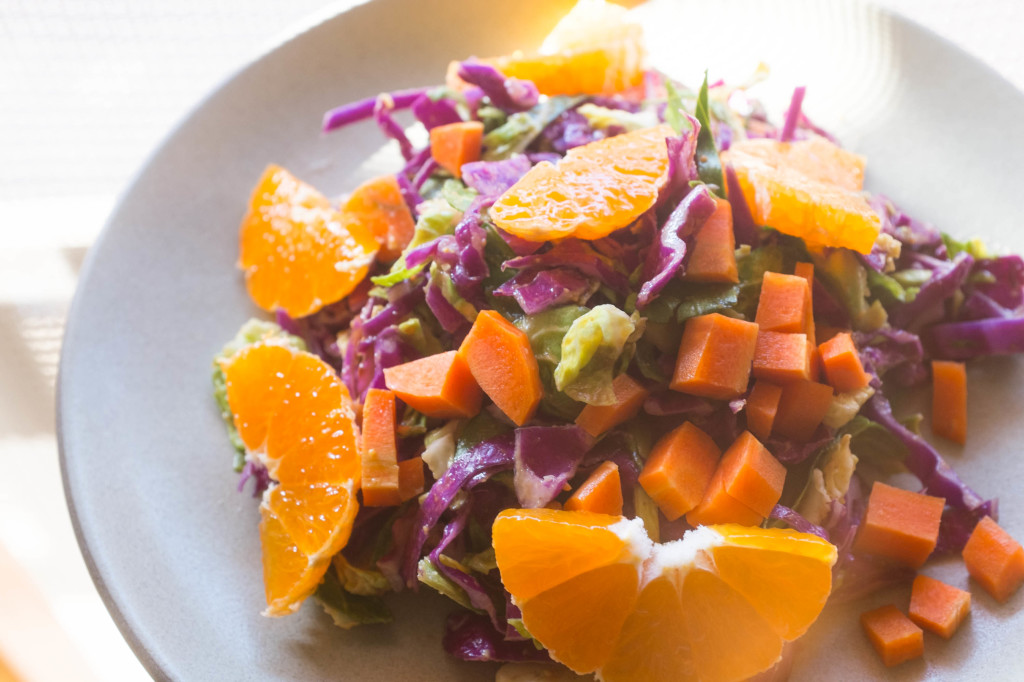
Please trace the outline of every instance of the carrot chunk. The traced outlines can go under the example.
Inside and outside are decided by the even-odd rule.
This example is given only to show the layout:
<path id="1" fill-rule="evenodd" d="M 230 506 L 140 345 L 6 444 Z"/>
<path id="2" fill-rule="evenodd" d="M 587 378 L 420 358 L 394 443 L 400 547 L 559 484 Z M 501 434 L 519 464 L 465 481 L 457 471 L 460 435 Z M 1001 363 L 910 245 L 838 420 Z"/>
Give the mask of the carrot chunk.
<path id="1" fill-rule="evenodd" d="M 518 329 L 494 310 L 484 310 L 479 313 L 472 327 L 460 346 L 458 353 L 466 362 L 474 379 L 483 391 L 512 421 L 521 426 L 532 417 L 539 403 L 543 393 L 538 364 L 525 333 Z"/>
<path id="2" fill-rule="evenodd" d="M 415 231 L 415 224 L 411 212 L 402 195 L 396 177 L 392 174 L 371 179 L 358 186 L 343 204 L 342 209 L 345 214 L 353 216 L 359 223 L 370 228 L 381 247 L 377 257 L 387 261 L 392 261 L 398 257 L 411 240 Z"/>
<path id="3" fill-rule="evenodd" d="M 765 519 L 756 512 L 737 500 L 726 492 L 724 475 L 720 466 L 715 471 L 699 504 L 686 515 L 687 522 L 692 526 L 728 523 L 736 523 L 741 525 L 754 526 L 758 525 Z"/>
<path id="4" fill-rule="evenodd" d="M 833 393 L 832 387 L 811 381 L 794 381 L 783 386 L 776 416 L 773 425 L 773 434 L 787 438 L 803 441 L 809 441 L 824 417 L 832 401 Z"/>
<path id="5" fill-rule="evenodd" d="M 463 165 L 480 159 L 482 141 L 484 126 L 482 122 L 476 121 L 464 121 L 438 126 L 431 129 L 430 134 L 431 155 L 434 161 L 457 178 L 461 178 L 461 169 Z"/>
<path id="6" fill-rule="evenodd" d="M 759 328 L 756 324 L 713 313 L 691 318 L 686 322 L 673 378 L 670 387 L 674 390 L 710 398 L 729 399 L 742 395 L 746 391 Z"/>
<path id="7" fill-rule="evenodd" d="M 895 606 L 891 604 L 863 613 L 860 618 L 862 627 L 885 665 L 890 667 L 923 656 L 923 630 L 915 624 Z"/>
<path id="8" fill-rule="evenodd" d="M 573 494 L 565 503 L 564 509 L 572 511 L 585 511 L 613 515 L 622 515 L 623 499 L 620 475 L 618 465 L 611 461 L 605 461 L 595 469 L 587 479 Z"/>
<path id="9" fill-rule="evenodd" d="M 749 432 L 745 431 L 734 442 L 723 456 L 719 465 L 723 470 L 725 492 L 763 517 L 768 516 L 781 497 L 787 469 Z"/>
<path id="10" fill-rule="evenodd" d="M 967 380 L 964 362 L 944 361 L 932 361 L 933 389 L 932 414 L 932 430 L 939 435 L 962 445 L 966 442 L 967 428 Z"/>
<path id="11" fill-rule="evenodd" d="M 639 476 L 639 483 L 646 493 L 653 499 L 667 519 L 671 521 L 677 519 L 691 510 L 700 503 L 722 453 L 712 439 L 702 430 L 687 421 L 661 438 L 654 447 Z"/>
<path id="12" fill-rule="evenodd" d="M 761 291 L 755 320 L 761 331 L 771 331 L 791 333 L 800 333 L 805 331 L 807 320 L 812 318 L 813 312 L 808 309 L 811 299 L 810 288 L 806 279 L 802 277 L 771 272 L 764 272 Z"/>
<path id="13" fill-rule="evenodd" d="M 693 236 L 693 246 L 683 279 L 694 282 L 710 282 L 735 283 L 739 282 L 736 258 L 731 205 L 726 200 L 718 199 L 715 211 L 711 215 Z"/>
<path id="14" fill-rule="evenodd" d="M 748 429 L 758 438 L 763 441 L 770 437 L 773 425 L 777 412 L 782 393 L 782 387 L 766 381 L 758 380 L 754 385 L 748 397 L 745 409 Z"/>
<path id="15" fill-rule="evenodd" d="M 870 381 L 870 376 L 864 369 L 862 363 L 851 336 L 848 332 L 841 332 L 820 345 L 818 349 L 828 383 L 839 392 L 850 392 L 858 390 L 868 385 Z"/>
<path id="16" fill-rule="evenodd" d="M 945 499 L 896 488 L 880 482 L 875 482 L 869 497 L 867 511 L 854 545 L 854 550 L 890 558 L 913 568 L 918 568 L 923 565 L 936 546 Z"/>
<path id="17" fill-rule="evenodd" d="M 925 575 L 917 575 L 913 582 L 909 614 L 910 619 L 919 626 L 948 640 L 953 635 L 970 610 L 971 597 L 970 593 Z"/>
<path id="18" fill-rule="evenodd" d="M 638 412 L 650 392 L 627 374 L 621 374 L 612 381 L 612 386 L 615 396 L 615 402 L 611 405 L 600 406 L 587 404 L 577 417 L 575 423 L 586 431 L 589 435 L 596 437 L 630 419 Z"/>
<path id="19" fill-rule="evenodd" d="M 1020 586 L 1024 580 L 1024 548 L 993 520 L 989 517 L 984 517 L 976 526 L 964 548 L 962 555 L 968 572 L 987 592 L 1000 602 L 1005 602 Z"/>
<path id="20" fill-rule="evenodd" d="M 424 463 L 421 456 L 417 456 L 398 462 L 398 487 L 400 500 L 404 502 L 423 493 L 425 489 L 425 482 Z"/>
<path id="21" fill-rule="evenodd" d="M 380 389 L 369 389 L 363 407 L 363 419 L 361 435 L 362 498 L 364 506 L 387 506 L 396 505 L 401 502 L 399 495 L 399 468 L 397 462 L 397 449 L 395 431 L 395 397 L 391 391 Z"/>
<path id="22" fill-rule="evenodd" d="M 803 333 L 786 333 L 766 331 L 759 331 L 752 364 L 752 373 L 755 378 L 780 383 L 802 380 L 806 381 L 810 380 L 811 362 L 813 355 L 813 347 L 809 343 L 808 336 Z"/>
<path id="23" fill-rule="evenodd" d="M 384 369 L 386 386 L 408 405 L 430 417 L 445 418 L 460 418 L 471 417 L 479 412 L 482 399 L 482 393 L 465 360 L 455 351 L 448 351 Z"/>

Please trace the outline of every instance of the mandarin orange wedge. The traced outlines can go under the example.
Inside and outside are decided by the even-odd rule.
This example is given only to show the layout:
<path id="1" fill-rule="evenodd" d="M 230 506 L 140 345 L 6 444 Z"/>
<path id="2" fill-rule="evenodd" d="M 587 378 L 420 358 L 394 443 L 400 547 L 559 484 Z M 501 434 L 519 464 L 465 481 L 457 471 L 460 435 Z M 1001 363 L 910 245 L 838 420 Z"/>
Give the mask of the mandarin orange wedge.
<path id="1" fill-rule="evenodd" d="M 780 657 L 783 644 L 802 635 L 816 619 L 831 591 L 831 569 L 838 555 L 834 546 L 818 537 L 789 530 L 726 525 L 698 527 L 677 541 L 656 545 L 648 540 L 640 521 L 598 514 L 543 510 L 504 510 L 494 522 L 493 540 L 502 580 L 521 610 L 525 628 L 559 661 L 579 673 L 595 672 L 604 682 L 659 682 L 741 680 L 771 667 Z"/>
<path id="2" fill-rule="evenodd" d="M 223 362 L 229 407 L 248 456 L 264 464 L 275 482 L 263 495 L 260 527 L 267 608 L 264 615 L 277 616 L 294 612 L 316 588 L 329 567 L 331 557 L 346 545 L 358 507 L 355 492 L 359 487 L 360 467 L 353 411 L 348 392 L 330 367 L 316 356 L 272 343 L 259 343 L 243 349 Z"/>
<path id="3" fill-rule="evenodd" d="M 869 253 L 880 231 L 881 219 L 871 208 L 861 192 L 865 161 L 864 157 L 841 148 L 823 138 L 815 136 L 802 141 L 782 142 L 772 139 L 751 139 L 734 142 L 728 151 L 722 152 L 722 162 L 733 165 L 745 200 L 757 221 L 786 234 L 803 238 L 810 247 L 844 247 L 863 253 Z"/>
<path id="4" fill-rule="evenodd" d="M 365 277 L 379 247 L 372 228 L 331 207 L 330 201 L 314 188 L 296 178 L 285 169 L 272 165 L 267 168 L 253 192 L 248 210 L 241 224 L 239 267 L 245 271 L 247 288 L 254 302 L 269 312 L 280 308 L 293 317 L 302 317 L 344 297 L 354 289 Z"/>
<path id="5" fill-rule="evenodd" d="M 583 239 L 598 239 L 628 225 L 652 206 L 667 178 L 668 162 L 666 138 L 675 135 L 669 126 L 661 125 L 595 141 L 573 149 L 556 165 L 546 162 L 538 163 L 496 201 L 490 210 L 490 215 L 499 227 L 523 239 L 538 241 L 575 237 Z"/>

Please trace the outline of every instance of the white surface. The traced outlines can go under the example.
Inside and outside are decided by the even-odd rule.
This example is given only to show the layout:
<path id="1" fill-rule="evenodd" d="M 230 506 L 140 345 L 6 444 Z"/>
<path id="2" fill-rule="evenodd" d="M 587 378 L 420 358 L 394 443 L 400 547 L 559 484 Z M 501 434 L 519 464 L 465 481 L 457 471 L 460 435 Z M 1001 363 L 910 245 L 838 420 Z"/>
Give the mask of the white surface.
<path id="1" fill-rule="evenodd" d="M 150 0 L 0 0 L 0 217 L 0 422 L 0 464 L 13 484 L 0 489 L 0 540 L 28 571 L 47 596 L 51 608 L 103 680 L 145 679 L 144 673 L 113 626 L 86 573 L 68 522 L 57 467 L 53 429 L 53 380 L 63 321 L 83 252 L 96 236 L 117 195 L 154 146 L 201 96 L 279 36 L 286 27 L 327 4 L 319 0 Z M 1024 53 L 1019 37 L 1024 21 L 1024 3 L 1008 0 L 968 3 L 945 0 L 890 0 L 885 3 L 973 52 L 1019 87 L 1024 87 Z"/>

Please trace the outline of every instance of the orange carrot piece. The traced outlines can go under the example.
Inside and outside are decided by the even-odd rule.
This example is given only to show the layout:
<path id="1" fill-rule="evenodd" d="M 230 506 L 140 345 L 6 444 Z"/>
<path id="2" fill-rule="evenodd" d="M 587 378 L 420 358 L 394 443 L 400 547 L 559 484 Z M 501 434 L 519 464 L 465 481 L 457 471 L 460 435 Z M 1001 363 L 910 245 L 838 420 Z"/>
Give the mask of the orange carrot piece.
<path id="1" fill-rule="evenodd" d="M 885 665 L 890 667 L 923 656 L 923 630 L 915 624 L 895 606 L 891 604 L 863 613 L 860 618 L 862 627 Z"/>
<path id="2" fill-rule="evenodd" d="M 932 412 L 932 431 L 939 435 L 962 445 L 966 442 L 967 428 L 967 380 L 964 362 L 944 361 L 932 361 L 933 389 Z"/>
<path id="3" fill-rule="evenodd" d="M 727 399 L 738 397 L 746 391 L 757 338 L 758 325 L 713 313 L 688 319 L 681 342 L 674 374 L 670 387 L 674 390 L 710 398 Z"/>
<path id="4" fill-rule="evenodd" d="M 773 434 L 775 435 L 802 441 L 809 441 L 824 417 L 832 401 L 833 387 L 810 381 L 796 381 L 788 383 L 782 387 L 782 392 L 773 426 Z"/>
<path id="5" fill-rule="evenodd" d="M 810 370 L 809 377 L 810 381 L 818 381 L 820 369 L 820 359 L 817 347 L 817 332 L 813 312 L 813 296 L 814 268 L 813 264 L 804 262 L 797 262 L 794 269 L 794 275 L 805 279 L 808 284 L 803 331 L 808 337 L 808 342 L 811 347 Z"/>
<path id="6" fill-rule="evenodd" d="M 828 341 L 837 335 L 844 332 L 849 333 L 849 329 L 842 328 L 825 325 L 816 325 L 816 329 L 817 339 L 820 344 Z"/>
<path id="7" fill-rule="evenodd" d="M 768 516 L 781 497 L 787 469 L 748 431 L 744 431 L 733 443 L 723 455 L 718 467 L 723 471 L 724 489 L 726 493 L 761 516 Z"/>
<path id="8" fill-rule="evenodd" d="M 577 417 L 575 423 L 586 431 L 589 435 L 596 437 L 633 417 L 638 412 L 649 393 L 649 391 L 627 374 L 623 373 L 616 377 L 611 384 L 616 398 L 613 404 L 604 406 L 586 405 Z"/>
<path id="9" fill-rule="evenodd" d="M 390 506 L 399 504 L 401 500 L 399 496 L 399 472 L 395 431 L 395 397 L 391 391 L 380 389 L 369 389 L 363 407 L 363 418 L 361 436 L 362 499 L 365 506 Z"/>
<path id="10" fill-rule="evenodd" d="M 870 376 L 864 369 L 860 358 L 852 339 L 852 334 L 842 331 L 820 345 L 818 349 L 828 382 L 838 392 L 849 392 L 858 390 L 868 385 L 870 381 Z"/>
<path id="11" fill-rule="evenodd" d="M 935 548 L 937 543 L 940 523 L 945 499 L 896 488 L 880 482 L 875 482 L 871 491 L 865 516 L 854 544 L 855 551 L 873 554 L 889 558 L 915 569 L 921 567 Z"/>
<path id="12" fill-rule="evenodd" d="M 605 461 L 595 469 L 587 479 L 570 497 L 564 505 L 564 509 L 572 511 L 585 511 L 613 515 L 621 515 L 623 507 L 623 498 L 620 475 L 618 465 L 611 461 Z"/>
<path id="13" fill-rule="evenodd" d="M 809 286 L 813 286 L 814 270 L 813 264 L 808 262 L 797 262 L 794 267 L 794 275 L 802 278 L 807 281 Z"/>
<path id="14" fill-rule="evenodd" d="M 1024 580 L 1024 548 L 993 520 L 986 516 L 976 526 L 964 548 L 962 555 L 969 575 L 976 581 L 991 595 L 1000 602 L 1005 602 L 1020 586 Z"/>
<path id="15" fill-rule="evenodd" d="M 480 159 L 482 141 L 484 126 L 482 122 L 476 121 L 464 121 L 438 126 L 431 129 L 430 134 L 431 157 L 442 167 L 450 172 L 457 178 L 461 178 L 461 169 L 463 165 Z"/>
<path id="16" fill-rule="evenodd" d="M 753 377 L 781 384 L 800 380 L 809 381 L 813 354 L 813 349 L 806 333 L 786 333 L 766 331 L 759 331 L 752 364 Z"/>
<path id="17" fill-rule="evenodd" d="M 733 226 L 731 205 L 726 200 L 718 199 L 715 211 L 712 214 L 693 236 L 693 245 L 683 278 L 685 281 L 702 282 L 738 283 L 739 279 L 735 255 L 735 240 Z"/>
<path id="18" fill-rule="evenodd" d="M 482 394 L 465 361 L 456 351 L 448 351 L 398 365 L 384 370 L 385 385 L 408 405 L 430 417 L 443 418 L 463 418 L 475 416 L 480 410 Z"/>
<path id="19" fill-rule="evenodd" d="M 917 575 L 913 582 L 909 612 L 910 619 L 921 627 L 947 639 L 953 635 L 970 611 L 971 597 L 970 593 L 925 575 Z"/>
<path id="20" fill-rule="evenodd" d="M 758 438 L 763 441 L 770 437 L 773 425 L 777 412 L 782 393 L 782 387 L 759 379 L 754 385 L 748 397 L 745 409 L 748 429 Z"/>
<path id="21" fill-rule="evenodd" d="M 381 247 L 377 255 L 381 260 L 392 261 L 398 257 L 411 240 L 415 231 L 415 224 L 411 212 L 402 195 L 395 175 L 385 175 L 368 180 L 356 188 L 342 206 L 342 211 L 373 231 L 374 236 Z"/>
<path id="22" fill-rule="evenodd" d="M 703 498 L 697 506 L 686 514 L 687 522 L 692 526 L 728 523 L 736 523 L 742 525 L 754 526 L 759 525 L 765 518 L 737 500 L 725 491 L 724 470 L 719 465 L 709 482 Z"/>
<path id="23" fill-rule="evenodd" d="M 807 310 L 811 301 L 810 288 L 806 279 L 802 277 L 765 271 L 755 320 L 761 331 L 771 331 L 791 333 L 805 332 L 806 322 L 814 313 Z"/>
<path id="24" fill-rule="evenodd" d="M 474 379 L 486 395 L 515 423 L 520 426 L 532 417 L 539 403 L 543 393 L 538 364 L 526 335 L 494 310 L 485 310 L 479 313 L 472 327 L 462 343 L 458 352 L 467 364 Z"/>
<path id="25" fill-rule="evenodd" d="M 400 500 L 404 502 L 423 493 L 425 489 L 425 483 L 424 462 L 420 456 L 398 461 L 398 487 Z"/>
<path id="26" fill-rule="evenodd" d="M 717 467 L 721 452 L 712 439 L 703 431 L 689 422 L 685 422 L 661 438 L 654 447 L 637 480 L 646 493 L 652 498 L 669 521 L 677 519 L 697 506 L 703 498 L 708 485 Z"/>

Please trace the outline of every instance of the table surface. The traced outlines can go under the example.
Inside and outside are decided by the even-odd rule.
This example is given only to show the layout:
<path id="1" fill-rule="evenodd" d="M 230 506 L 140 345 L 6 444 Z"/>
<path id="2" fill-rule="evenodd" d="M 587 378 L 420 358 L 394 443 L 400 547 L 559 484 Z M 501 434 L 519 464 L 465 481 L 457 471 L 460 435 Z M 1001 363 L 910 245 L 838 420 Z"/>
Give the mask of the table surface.
<path id="1" fill-rule="evenodd" d="M 82 261 L 125 185 L 158 143 L 198 100 L 242 65 L 319 16 L 348 4 L 313 0 L 0 0 L 0 275 L 0 465 L 11 482 L 0 489 L 0 577 L 16 576 L 36 598 L 19 601 L 14 609 L 35 609 L 34 619 L 60 629 L 63 643 L 98 680 L 148 680 L 111 620 L 86 571 L 71 528 L 61 484 L 54 430 L 54 388 L 64 320 Z M 1024 89 L 1024 46 L 1018 38 L 1024 25 L 1024 4 L 1014 0 L 986 0 L 970 3 L 947 0 L 882 0 L 882 4 L 926 26 L 986 62 L 1018 88 Z M 0 668 L 5 658 L 28 680 L 61 679 L 60 669 L 28 653 L 33 649 L 11 639 L 0 617 Z"/>

